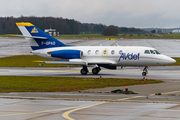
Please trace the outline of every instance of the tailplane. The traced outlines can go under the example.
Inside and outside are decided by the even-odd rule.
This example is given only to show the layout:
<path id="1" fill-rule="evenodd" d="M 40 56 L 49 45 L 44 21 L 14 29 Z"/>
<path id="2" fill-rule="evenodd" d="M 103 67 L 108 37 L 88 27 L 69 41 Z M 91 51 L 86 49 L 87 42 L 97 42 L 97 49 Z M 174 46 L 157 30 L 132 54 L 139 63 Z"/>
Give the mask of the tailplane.
<path id="1" fill-rule="evenodd" d="M 22 22 L 20 23 L 16 23 L 16 24 L 22 33 L 23 34 L 23 38 L 24 36 L 28 41 L 32 49 L 35 50 L 47 48 L 58 47 L 63 46 L 67 46 L 61 42 L 48 34 L 43 31 L 32 24 L 28 22 Z"/>

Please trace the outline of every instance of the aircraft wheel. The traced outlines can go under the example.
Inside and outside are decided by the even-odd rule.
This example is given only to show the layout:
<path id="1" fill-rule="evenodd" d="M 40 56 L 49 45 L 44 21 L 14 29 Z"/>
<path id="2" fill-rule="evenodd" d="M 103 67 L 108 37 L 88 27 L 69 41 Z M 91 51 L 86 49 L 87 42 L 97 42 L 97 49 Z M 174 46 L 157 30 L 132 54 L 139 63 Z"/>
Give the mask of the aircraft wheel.
<path id="1" fill-rule="evenodd" d="M 85 75 L 89 72 L 84 70 L 85 69 L 81 69 L 81 74 L 83 75 Z"/>
<path id="2" fill-rule="evenodd" d="M 99 73 L 99 69 L 97 68 L 93 68 L 92 71 L 93 74 L 98 74 Z"/>
<path id="3" fill-rule="evenodd" d="M 147 73 L 146 72 L 142 72 L 142 76 L 146 76 Z"/>

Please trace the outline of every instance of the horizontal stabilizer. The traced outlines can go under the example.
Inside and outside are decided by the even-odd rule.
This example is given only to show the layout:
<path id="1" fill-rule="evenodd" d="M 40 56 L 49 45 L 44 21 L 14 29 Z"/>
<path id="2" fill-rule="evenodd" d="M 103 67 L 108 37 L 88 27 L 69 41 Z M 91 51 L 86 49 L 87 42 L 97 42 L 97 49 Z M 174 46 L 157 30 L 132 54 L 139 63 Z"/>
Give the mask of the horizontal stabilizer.
<path id="1" fill-rule="evenodd" d="M 44 39 L 49 39 L 45 37 L 33 36 L 21 35 L 10 34 L 7 34 L 8 36 L 21 37 L 27 38 L 31 38 Z"/>

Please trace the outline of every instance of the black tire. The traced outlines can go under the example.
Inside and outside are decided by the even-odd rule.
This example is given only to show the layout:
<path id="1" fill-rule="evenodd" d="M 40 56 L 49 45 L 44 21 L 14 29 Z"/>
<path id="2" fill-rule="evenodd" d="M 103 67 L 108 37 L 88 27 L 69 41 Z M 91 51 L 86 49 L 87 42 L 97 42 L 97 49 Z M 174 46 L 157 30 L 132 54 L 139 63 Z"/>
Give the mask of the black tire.
<path id="1" fill-rule="evenodd" d="M 142 72 L 142 76 L 146 76 L 147 73 L 146 72 Z"/>
<path id="2" fill-rule="evenodd" d="M 99 73 L 99 69 L 97 68 L 93 68 L 92 71 L 93 74 L 98 74 Z"/>
<path id="3" fill-rule="evenodd" d="M 88 72 L 82 69 L 81 68 L 81 73 L 82 75 L 86 75 Z"/>

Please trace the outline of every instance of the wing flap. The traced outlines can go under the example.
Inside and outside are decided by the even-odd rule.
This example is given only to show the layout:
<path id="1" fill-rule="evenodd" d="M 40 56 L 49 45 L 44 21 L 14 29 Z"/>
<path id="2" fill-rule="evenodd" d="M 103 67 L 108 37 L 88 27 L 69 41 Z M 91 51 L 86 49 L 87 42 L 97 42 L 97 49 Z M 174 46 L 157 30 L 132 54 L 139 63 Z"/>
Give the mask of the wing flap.
<path id="1" fill-rule="evenodd" d="M 77 62 L 63 61 L 43 61 L 44 63 L 49 64 L 57 64 L 70 65 L 86 65 L 86 63 L 84 62 Z"/>

